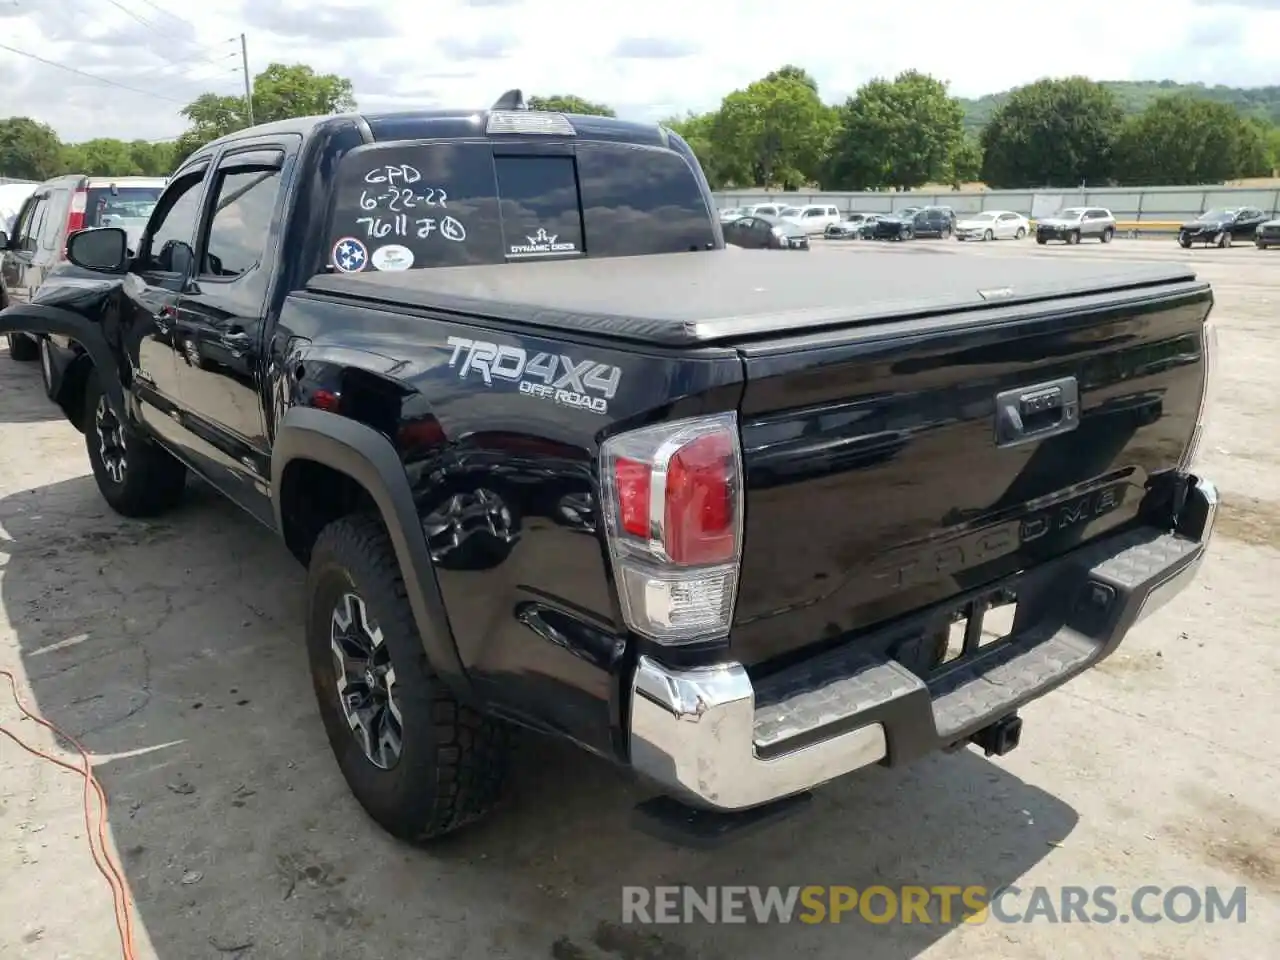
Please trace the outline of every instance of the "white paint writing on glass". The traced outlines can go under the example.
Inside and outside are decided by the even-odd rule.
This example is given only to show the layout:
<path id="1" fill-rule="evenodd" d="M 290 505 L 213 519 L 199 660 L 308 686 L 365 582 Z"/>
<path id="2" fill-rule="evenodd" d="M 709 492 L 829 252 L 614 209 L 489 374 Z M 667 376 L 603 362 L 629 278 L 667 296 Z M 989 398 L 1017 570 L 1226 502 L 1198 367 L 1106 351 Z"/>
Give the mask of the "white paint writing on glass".
<path id="1" fill-rule="evenodd" d="M 366 190 L 362 191 L 359 203 L 362 210 L 371 211 L 381 206 L 392 212 L 417 209 L 424 207 L 447 207 L 447 192 L 441 188 L 428 187 L 418 191 L 408 188 L 394 187 L 388 190 L 380 192 Z"/>
<path id="2" fill-rule="evenodd" d="M 365 226 L 366 237 L 381 239 L 393 234 L 402 237 L 408 235 L 408 217 L 404 214 L 400 214 L 387 219 L 370 217 L 356 218 L 356 224 Z"/>
<path id="3" fill-rule="evenodd" d="M 445 216 L 441 222 L 440 226 L 441 234 L 447 239 L 456 242 L 462 242 L 466 240 L 466 231 L 464 225 L 454 217 L 450 216 Z"/>
<path id="4" fill-rule="evenodd" d="M 420 218 L 415 221 L 418 239 L 425 239 L 437 231 L 444 239 L 456 242 L 463 242 L 466 238 L 465 226 L 458 220 L 450 215 L 439 220 L 432 218 Z"/>
<path id="5" fill-rule="evenodd" d="M 421 174 L 417 169 L 407 164 L 389 164 L 373 168 L 367 172 L 364 178 L 365 183 L 378 184 L 415 183 L 421 181 Z"/>
<path id="6" fill-rule="evenodd" d="M 371 211 L 381 206 L 393 213 L 424 207 L 447 207 L 447 191 L 437 186 L 412 187 L 408 185 L 421 183 L 422 175 L 418 169 L 408 164 L 388 164 L 369 170 L 363 179 L 366 184 L 380 185 L 383 189 L 363 190 L 359 202 L 362 210 Z"/>

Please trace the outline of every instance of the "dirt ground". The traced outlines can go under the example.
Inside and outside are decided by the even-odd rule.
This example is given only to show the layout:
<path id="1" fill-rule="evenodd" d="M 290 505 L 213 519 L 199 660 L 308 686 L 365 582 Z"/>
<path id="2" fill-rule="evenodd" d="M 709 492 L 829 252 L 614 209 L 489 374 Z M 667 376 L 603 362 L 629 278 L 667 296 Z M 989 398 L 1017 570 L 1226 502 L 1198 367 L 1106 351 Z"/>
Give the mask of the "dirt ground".
<path id="1" fill-rule="evenodd" d="M 904 243 L 895 255 L 988 257 L 1069 256 L 1107 260 L 1190 258 L 1216 286 L 1221 348 L 1202 466 L 1225 493 L 1225 515 L 1197 583 L 1132 634 L 1115 658 L 1026 710 L 1022 748 L 995 762 L 969 750 L 892 772 L 873 770 L 824 789 L 804 814 L 713 853 L 674 849 L 629 828 L 630 807 L 645 795 L 604 762 L 529 735 L 523 741 L 508 803 L 483 825 L 426 852 L 397 844 L 373 826 L 349 796 L 327 748 L 310 688 L 301 639 L 301 571 L 270 534 L 199 486 L 180 510 L 155 523 L 126 522 L 111 514 L 94 490 L 81 438 L 42 397 L 37 366 L 0 360 L 0 663 L 18 674 L 34 707 L 87 744 L 110 800 L 109 829 L 137 908 L 139 957 L 167 960 L 554 958 L 558 960 L 654 960 L 802 958 L 1263 958 L 1280 942 L 1280 765 L 1276 758 L 1280 679 L 1280 252 L 1245 248 L 1182 252 L 1170 241 L 1116 241 L 1111 247 L 1038 248 L 1033 244 Z M 1247 922 L 1128 924 L 912 924 L 623 926 L 620 885 L 672 884 L 923 884 L 1112 885 L 1124 895 L 1144 885 L 1247 886 Z M 109 893 L 86 849 L 80 780 L 0 740 L 0 956 L 44 960 L 118 957 Z M 45 747 L 51 741 L 18 714 L 0 685 L 0 724 Z M 809 256 L 865 256 L 855 243 Z"/>

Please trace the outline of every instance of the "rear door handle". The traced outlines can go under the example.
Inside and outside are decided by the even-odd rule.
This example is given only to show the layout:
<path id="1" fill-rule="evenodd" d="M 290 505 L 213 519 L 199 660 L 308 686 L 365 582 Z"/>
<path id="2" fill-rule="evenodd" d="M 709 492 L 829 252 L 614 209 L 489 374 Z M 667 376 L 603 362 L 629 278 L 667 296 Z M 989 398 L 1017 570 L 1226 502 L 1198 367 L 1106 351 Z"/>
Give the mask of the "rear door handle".
<path id="1" fill-rule="evenodd" d="M 1009 447 L 1072 431 L 1078 426 L 1080 414 L 1078 382 L 1073 375 L 1055 380 L 1002 392 L 995 396 L 995 439 L 997 447 Z"/>

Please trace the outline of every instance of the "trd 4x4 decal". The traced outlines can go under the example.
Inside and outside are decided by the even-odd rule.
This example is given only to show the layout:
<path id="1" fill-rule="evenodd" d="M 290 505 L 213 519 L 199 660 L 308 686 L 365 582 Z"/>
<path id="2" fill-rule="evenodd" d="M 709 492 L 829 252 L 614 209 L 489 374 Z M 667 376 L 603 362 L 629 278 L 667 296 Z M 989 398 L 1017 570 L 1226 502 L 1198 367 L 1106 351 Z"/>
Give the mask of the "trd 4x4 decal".
<path id="1" fill-rule="evenodd" d="M 460 337 L 448 337 L 447 344 L 453 348 L 448 367 L 458 369 L 458 377 L 478 376 L 489 387 L 497 380 L 517 383 L 521 393 L 563 405 L 605 414 L 608 410 L 608 401 L 615 397 L 623 374 L 619 367 L 597 362 L 591 359 L 575 360 L 565 355 L 540 352 L 530 357 L 522 347 Z"/>

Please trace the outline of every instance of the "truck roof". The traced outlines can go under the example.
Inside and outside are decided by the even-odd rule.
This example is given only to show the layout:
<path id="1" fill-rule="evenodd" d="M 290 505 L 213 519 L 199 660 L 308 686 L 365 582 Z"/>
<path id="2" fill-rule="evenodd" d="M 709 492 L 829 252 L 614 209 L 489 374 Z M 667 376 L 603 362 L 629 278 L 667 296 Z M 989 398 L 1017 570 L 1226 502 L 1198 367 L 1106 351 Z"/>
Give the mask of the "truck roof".
<path id="1" fill-rule="evenodd" d="M 491 109 L 448 108 L 382 112 L 367 112 L 303 116 L 262 124 L 236 131 L 211 142 L 199 150 L 202 154 L 226 143 L 267 134 L 293 134 L 308 136 L 324 125 L 339 125 L 354 121 L 367 124 L 375 141 L 427 139 L 475 135 L 477 126 L 482 131 Z M 593 115 L 562 114 L 569 119 L 580 137 L 666 145 L 660 125 Z"/>
<path id="2" fill-rule="evenodd" d="M 500 321 L 677 346 L 710 344 L 756 336 L 851 324 L 863 324 L 1194 280 L 1194 271 L 1184 264 L 1106 264 L 1048 257 L 980 258 L 863 252 L 829 256 L 737 249 L 611 258 L 605 264 L 590 258 L 524 263 L 414 269 L 406 271 L 315 275 L 307 285 L 311 291 Z"/>

